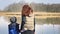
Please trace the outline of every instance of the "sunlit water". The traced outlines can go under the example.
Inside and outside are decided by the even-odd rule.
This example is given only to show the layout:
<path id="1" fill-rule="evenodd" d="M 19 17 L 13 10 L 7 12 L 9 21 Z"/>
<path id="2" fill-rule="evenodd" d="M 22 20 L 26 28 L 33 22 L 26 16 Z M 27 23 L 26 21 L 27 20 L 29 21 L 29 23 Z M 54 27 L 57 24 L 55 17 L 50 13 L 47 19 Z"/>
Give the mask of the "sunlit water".
<path id="1" fill-rule="evenodd" d="M 60 25 L 56 25 L 48 24 L 50 25 L 46 24 L 40 25 L 36 24 L 35 29 L 36 34 L 60 34 Z M 9 23 L 3 18 L 5 17 L 0 17 L 0 34 L 8 34 L 8 25 Z"/>
<path id="2" fill-rule="evenodd" d="M 47 25 L 49 24 L 39 25 L 37 23 L 35 29 L 36 27 L 36 32 L 35 30 L 36 34 L 60 34 L 60 25 L 53 25 L 51 24 Z"/>

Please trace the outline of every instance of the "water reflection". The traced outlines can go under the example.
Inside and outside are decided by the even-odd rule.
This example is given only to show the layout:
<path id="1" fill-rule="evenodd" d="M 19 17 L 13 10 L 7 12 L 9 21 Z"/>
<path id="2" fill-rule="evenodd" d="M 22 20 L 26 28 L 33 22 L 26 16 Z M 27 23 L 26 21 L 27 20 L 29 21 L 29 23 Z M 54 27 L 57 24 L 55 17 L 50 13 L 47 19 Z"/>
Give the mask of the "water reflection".
<path id="1" fill-rule="evenodd" d="M 60 34 L 60 25 L 47 24 L 43 24 L 43 25 L 36 24 L 35 28 L 36 34 Z M 9 23 L 3 18 L 5 17 L 0 17 L 0 34 L 8 34 L 8 25 Z"/>
<path id="2" fill-rule="evenodd" d="M 8 24 L 9 24 L 5 19 L 5 17 L 1 16 L 0 19 L 0 34 L 8 34 Z"/>
<path id="3" fill-rule="evenodd" d="M 47 24 L 40 25 L 36 24 L 36 29 L 35 27 L 36 31 L 36 34 L 60 34 L 60 25 L 59 25 Z"/>

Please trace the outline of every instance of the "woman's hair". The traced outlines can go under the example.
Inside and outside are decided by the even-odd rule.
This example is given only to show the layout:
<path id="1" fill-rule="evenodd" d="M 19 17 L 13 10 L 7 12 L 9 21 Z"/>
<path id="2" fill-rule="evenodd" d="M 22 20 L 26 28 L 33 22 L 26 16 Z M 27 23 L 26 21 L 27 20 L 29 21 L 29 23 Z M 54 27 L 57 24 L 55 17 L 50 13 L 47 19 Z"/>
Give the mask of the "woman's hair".
<path id="1" fill-rule="evenodd" d="M 28 6 L 30 5 L 24 5 L 22 9 L 22 15 L 26 16 L 30 16 L 28 15 L 32 12 L 33 14 L 33 9 L 32 11 L 31 7 Z"/>

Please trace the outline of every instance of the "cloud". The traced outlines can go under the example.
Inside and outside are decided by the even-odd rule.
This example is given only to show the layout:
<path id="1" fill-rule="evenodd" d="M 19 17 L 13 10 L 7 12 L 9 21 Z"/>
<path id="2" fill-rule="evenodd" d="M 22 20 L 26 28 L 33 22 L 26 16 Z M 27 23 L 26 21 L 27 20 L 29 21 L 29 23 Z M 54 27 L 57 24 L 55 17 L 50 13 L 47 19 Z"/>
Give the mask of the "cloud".
<path id="1" fill-rule="evenodd" d="M 2 0 L 0 0 L 1 3 Z"/>
<path id="2" fill-rule="evenodd" d="M 16 0 L 16 3 L 20 2 L 22 0 Z"/>

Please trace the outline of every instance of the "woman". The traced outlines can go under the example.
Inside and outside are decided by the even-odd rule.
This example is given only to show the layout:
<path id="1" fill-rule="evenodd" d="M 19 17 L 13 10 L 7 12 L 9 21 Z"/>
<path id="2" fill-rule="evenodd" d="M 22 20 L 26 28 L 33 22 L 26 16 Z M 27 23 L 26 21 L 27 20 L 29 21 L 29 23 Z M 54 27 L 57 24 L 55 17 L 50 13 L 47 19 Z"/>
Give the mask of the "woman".
<path id="1" fill-rule="evenodd" d="M 33 11 L 28 5 L 24 5 L 22 9 L 22 17 L 21 30 L 21 34 L 34 34 L 35 30 L 34 32 L 34 16 Z"/>

